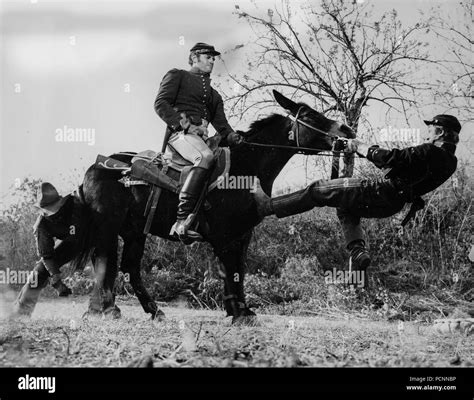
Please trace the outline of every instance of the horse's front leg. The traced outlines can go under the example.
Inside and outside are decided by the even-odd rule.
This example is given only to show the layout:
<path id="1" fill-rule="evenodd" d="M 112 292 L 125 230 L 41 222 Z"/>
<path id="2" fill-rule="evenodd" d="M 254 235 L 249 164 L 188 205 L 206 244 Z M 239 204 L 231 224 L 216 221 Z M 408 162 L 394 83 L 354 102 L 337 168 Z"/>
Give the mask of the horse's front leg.
<path id="1" fill-rule="evenodd" d="M 247 251 L 253 230 L 250 230 L 239 239 L 227 244 L 225 247 L 215 250 L 216 254 L 224 266 L 223 276 L 224 282 L 224 304 L 228 315 L 233 317 L 232 323 L 255 324 L 255 314 L 247 305 L 245 300 L 244 283 L 247 255 Z"/>
<path id="2" fill-rule="evenodd" d="M 121 314 L 120 310 L 115 304 L 114 284 L 117 276 L 117 251 L 118 237 L 117 237 L 109 243 L 111 244 L 106 250 L 102 249 L 98 249 L 95 258 L 94 266 L 95 276 L 95 284 L 90 298 L 89 307 L 89 313 L 94 314 L 102 314 L 114 318 L 120 318 Z"/>

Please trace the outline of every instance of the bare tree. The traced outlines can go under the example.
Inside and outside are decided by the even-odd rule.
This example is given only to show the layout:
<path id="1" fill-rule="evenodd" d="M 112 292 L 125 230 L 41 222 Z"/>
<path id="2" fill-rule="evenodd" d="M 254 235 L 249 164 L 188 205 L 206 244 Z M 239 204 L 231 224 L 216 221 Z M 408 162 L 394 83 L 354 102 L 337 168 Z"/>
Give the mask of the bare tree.
<path id="1" fill-rule="evenodd" d="M 440 64 L 442 71 L 442 77 L 438 79 L 434 98 L 438 105 L 443 105 L 448 113 L 454 109 L 460 119 L 472 120 L 472 111 L 474 95 L 474 42 L 472 38 L 472 25 L 473 21 L 472 6 L 468 1 L 460 2 L 460 6 L 456 10 L 460 16 L 450 18 L 434 8 L 432 12 L 433 18 L 432 29 L 440 46 L 444 46 L 447 50 L 445 59 Z"/>
<path id="2" fill-rule="evenodd" d="M 283 0 L 280 6 L 263 13 L 257 8 L 254 15 L 242 10 L 237 5 L 235 13 L 249 23 L 256 37 L 246 45 L 237 47 L 248 48 L 248 67 L 252 72 L 230 76 L 234 86 L 234 93 L 226 93 L 231 115 L 241 118 L 253 108 L 263 109 L 274 104 L 267 94 L 268 87 L 279 87 L 298 100 L 308 100 L 325 113 L 341 118 L 357 132 L 361 120 L 362 112 L 369 102 L 383 103 L 388 113 L 392 110 L 404 113 L 408 107 L 416 103 L 419 91 L 431 89 L 420 72 L 423 65 L 431 62 L 425 44 L 418 34 L 429 28 L 430 19 L 405 27 L 394 10 L 375 16 L 373 6 L 360 1 L 324 0 L 317 6 L 311 4 L 303 5 L 296 9 L 287 0 Z M 343 176 L 353 176 L 353 156 L 346 156 Z"/>

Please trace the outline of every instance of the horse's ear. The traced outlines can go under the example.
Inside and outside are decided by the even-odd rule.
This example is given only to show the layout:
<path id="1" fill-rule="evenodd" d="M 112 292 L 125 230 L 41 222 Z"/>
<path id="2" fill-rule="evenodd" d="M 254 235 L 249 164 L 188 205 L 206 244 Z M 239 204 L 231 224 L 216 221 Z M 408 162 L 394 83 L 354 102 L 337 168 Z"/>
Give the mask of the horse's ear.
<path id="1" fill-rule="evenodd" d="M 299 107 L 298 104 L 289 99 L 279 92 L 275 90 L 273 90 L 273 94 L 275 98 L 279 105 L 290 112 L 295 116 L 297 112 Z"/>

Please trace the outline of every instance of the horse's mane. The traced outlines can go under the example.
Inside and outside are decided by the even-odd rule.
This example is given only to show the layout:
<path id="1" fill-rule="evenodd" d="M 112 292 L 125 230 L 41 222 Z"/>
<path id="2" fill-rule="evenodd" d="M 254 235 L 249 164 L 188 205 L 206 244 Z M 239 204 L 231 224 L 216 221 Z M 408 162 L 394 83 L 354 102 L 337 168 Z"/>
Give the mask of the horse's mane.
<path id="1" fill-rule="evenodd" d="M 251 124 L 249 129 L 247 132 L 243 132 L 239 131 L 239 133 L 246 137 L 252 136 L 260 132 L 276 123 L 281 123 L 283 119 L 287 119 L 285 116 L 278 114 L 274 113 L 270 115 L 261 119 L 255 121 Z M 305 103 L 300 102 L 296 104 L 300 107 L 306 107 L 311 109 L 311 107 Z"/>
<path id="2" fill-rule="evenodd" d="M 238 132 L 245 137 L 249 137 L 259 133 L 270 126 L 274 125 L 278 122 L 282 122 L 286 117 L 279 114 L 273 113 L 273 114 L 253 122 L 251 124 L 248 131 L 244 132 Z"/>

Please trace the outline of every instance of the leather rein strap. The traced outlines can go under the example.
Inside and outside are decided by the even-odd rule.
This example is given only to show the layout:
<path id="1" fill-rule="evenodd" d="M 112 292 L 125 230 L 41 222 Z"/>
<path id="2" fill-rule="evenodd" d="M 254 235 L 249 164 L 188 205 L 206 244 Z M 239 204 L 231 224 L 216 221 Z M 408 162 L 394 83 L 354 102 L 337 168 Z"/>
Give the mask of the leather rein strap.
<path id="1" fill-rule="evenodd" d="M 329 154 L 319 154 L 320 152 L 331 151 L 334 155 L 345 154 L 347 152 L 334 150 L 334 145 L 338 139 L 345 139 L 338 136 L 332 135 L 303 121 L 299 118 L 303 105 L 298 110 L 298 112 L 294 118 L 290 113 L 287 117 L 294 122 L 294 128 L 288 132 L 288 137 L 296 142 L 296 146 L 280 145 L 264 144 L 262 143 L 250 142 L 244 139 L 242 142 L 244 144 L 255 147 L 262 147 L 279 149 L 292 150 L 296 150 L 297 153 L 310 154 L 324 156 L 333 156 Z M 299 124 L 306 126 L 306 127 L 323 135 L 329 137 L 333 140 L 333 147 L 331 150 L 327 149 L 321 149 L 304 147 L 300 146 L 299 141 Z"/>

